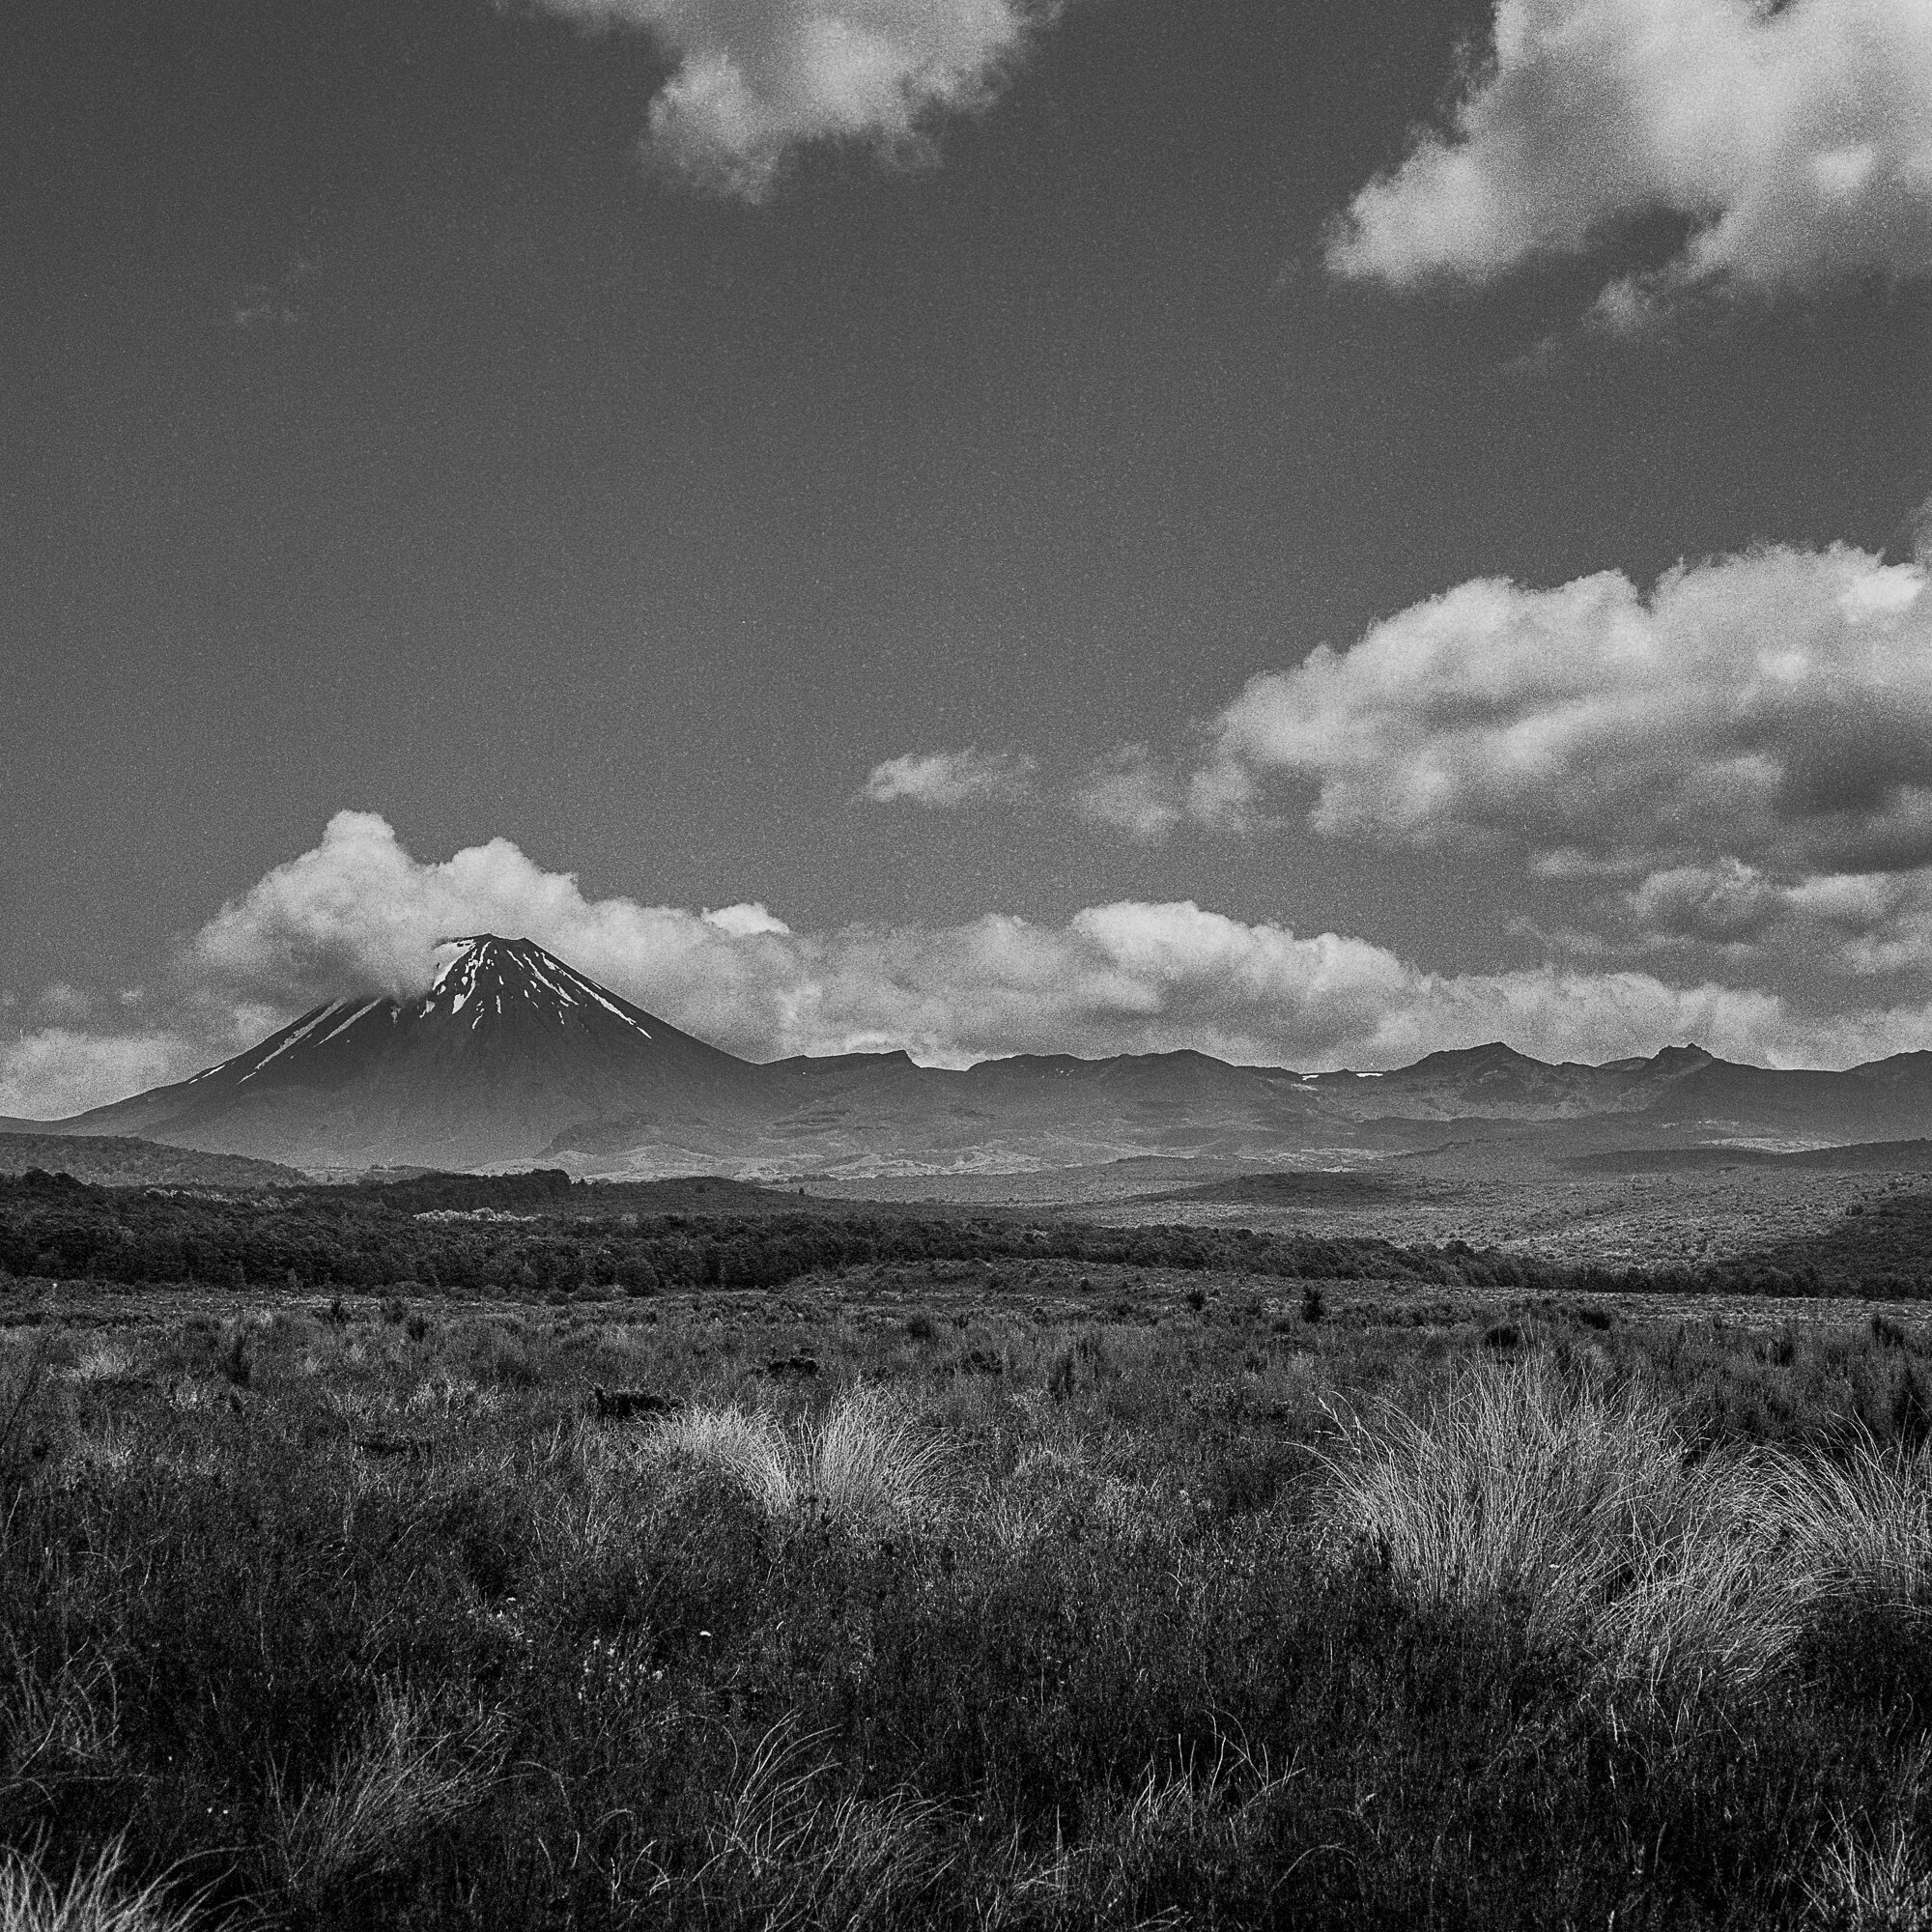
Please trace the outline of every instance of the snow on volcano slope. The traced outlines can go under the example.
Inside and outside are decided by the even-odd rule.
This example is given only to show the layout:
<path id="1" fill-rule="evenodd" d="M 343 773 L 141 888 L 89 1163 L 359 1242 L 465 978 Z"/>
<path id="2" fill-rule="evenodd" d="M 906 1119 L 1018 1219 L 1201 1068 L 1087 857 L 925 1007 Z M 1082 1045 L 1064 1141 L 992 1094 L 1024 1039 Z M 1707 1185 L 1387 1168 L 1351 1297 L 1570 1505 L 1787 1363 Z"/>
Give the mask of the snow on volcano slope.
<path id="1" fill-rule="evenodd" d="M 61 1122 L 20 1122 L 40 1133 L 134 1135 L 176 1146 L 331 1169 L 414 1164 L 457 1169 L 563 1163 L 582 1171 L 805 1173 L 894 1159 L 935 1168 L 991 1163 L 1003 1171 L 1153 1153 L 1207 1154 L 1270 1163 L 1312 1148 L 1405 1146 L 1447 1128 L 1465 1138 L 1520 1130 L 1532 1122 L 1548 1147 L 1719 1140 L 1761 1130 L 1820 1141 L 1898 1138 L 1932 1132 L 1932 1054 L 1907 1055 L 1833 1074 L 1736 1066 L 1688 1046 L 1602 1066 L 1543 1064 L 1498 1043 L 1434 1054 L 1406 1068 L 1306 1075 L 1177 1051 L 1091 1061 L 1053 1055 L 1015 1056 L 957 1071 L 920 1067 L 903 1053 L 844 1054 L 753 1065 L 697 1039 L 613 994 L 529 941 L 480 934 L 454 941 L 431 987 L 404 1001 L 368 993 L 321 1005 L 241 1055 L 180 1082 Z"/>
<path id="2" fill-rule="evenodd" d="M 413 1164 L 473 1166 L 531 1159 L 565 1130 L 614 1119 L 668 1130 L 701 1148 L 709 1132 L 759 1112 L 760 1069 L 657 1019 L 578 973 L 531 941 L 480 934 L 460 939 L 427 993 L 406 1000 L 366 996 L 321 1005 L 241 1055 L 181 1082 L 63 1122 L 64 1131 L 132 1132 L 173 1144 L 270 1156 L 310 1166 Z"/>

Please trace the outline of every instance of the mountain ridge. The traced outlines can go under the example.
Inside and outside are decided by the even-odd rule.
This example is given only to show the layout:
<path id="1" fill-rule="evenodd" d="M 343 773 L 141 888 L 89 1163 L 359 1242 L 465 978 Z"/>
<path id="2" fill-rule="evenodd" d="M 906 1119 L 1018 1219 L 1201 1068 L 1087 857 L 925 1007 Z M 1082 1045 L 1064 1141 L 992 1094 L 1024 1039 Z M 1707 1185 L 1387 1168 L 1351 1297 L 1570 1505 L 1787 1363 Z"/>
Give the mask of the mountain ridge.
<path id="1" fill-rule="evenodd" d="M 1448 1131 L 1498 1134 L 1532 1126 L 1596 1143 L 1608 1130 L 1685 1145 L 1732 1137 L 1851 1142 L 1932 1133 L 1932 1052 L 1910 1052 L 1840 1071 L 1763 1068 L 1721 1060 L 1690 1042 L 1604 1064 L 1541 1062 L 1501 1040 L 1435 1051 L 1401 1068 L 1312 1072 L 1226 1062 L 1194 1049 L 1089 1059 L 1067 1054 L 1016 1054 L 955 1069 L 921 1067 L 902 1050 L 748 1061 L 686 1033 L 602 986 L 528 939 L 479 933 L 457 938 L 428 991 L 401 999 L 379 993 L 323 1003 L 231 1059 L 178 1082 L 58 1122 L 17 1123 L 38 1135 L 114 1134 L 312 1169 L 415 1165 L 475 1169 L 541 1159 L 585 1173 L 860 1173 L 878 1169 L 1014 1171 L 1160 1153 L 1270 1159 L 1324 1149 L 1371 1149 Z"/>

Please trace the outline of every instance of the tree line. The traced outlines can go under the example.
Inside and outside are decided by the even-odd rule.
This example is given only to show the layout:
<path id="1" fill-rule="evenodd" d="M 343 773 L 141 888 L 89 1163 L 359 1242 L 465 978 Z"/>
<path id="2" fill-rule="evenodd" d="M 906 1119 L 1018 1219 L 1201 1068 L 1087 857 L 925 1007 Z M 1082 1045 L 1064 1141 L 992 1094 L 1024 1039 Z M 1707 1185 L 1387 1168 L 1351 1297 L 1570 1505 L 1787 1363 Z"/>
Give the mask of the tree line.
<path id="1" fill-rule="evenodd" d="M 1932 1214 L 1888 1218 L 1868 1267 L 1856 1244 L 1812 1242 L 1740 1261 L 1651 1268 L 1571 1265 L 1456 1241 L 1434 1245 L 1183 1225 L 1115 1227 L 1008 1214 L 927 1214 L 881 1206 L 811 1202 L 724 1181 L 715 1198 L 735 1209 L 755 1194 L 759 1212 L 643 1212 L 621 1208 L 622 1201 L 710 1198 L 634 1187 L 600 1191 L 556 1172 L 502 1177 L 434 1177 L 372 1185 L 281 1189 L 229 1196 L 195 1191 L 99 1186 L 38 1171 L 0 1180 L 0 1270 L 18 1276 L 259 1289 L 427 1290 L 521 1298 L 589 1291 L 647 1294 L 663 1290 L 776 1288 L 810 1274 L 870 1264 L 1043 1263 L 1215 1271 L 1289 1280 L 1379 1280 L 1428 1287 L 1513 1288 L 1530 1292 L 1827 1293 L 1852 1289 L 1913 1295 L 1932 1293 L 1932 1272 L 1919 1264 L 1932 1246 Z"/>

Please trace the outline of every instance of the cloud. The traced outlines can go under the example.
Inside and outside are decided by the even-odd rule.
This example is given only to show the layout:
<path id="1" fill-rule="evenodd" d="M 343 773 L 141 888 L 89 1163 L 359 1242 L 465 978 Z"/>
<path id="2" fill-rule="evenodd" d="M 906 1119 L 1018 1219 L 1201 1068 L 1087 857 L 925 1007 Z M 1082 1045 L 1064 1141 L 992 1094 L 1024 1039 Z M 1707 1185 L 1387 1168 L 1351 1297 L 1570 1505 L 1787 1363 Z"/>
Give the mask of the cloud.
<path id="1" fill-rule="evenodd" d="M 675 55 L 678 68 L 651 105 L 649 147 L 656 157 L 703 187 L 758 201 L 770 193 L 790 152 L 802 143 L 831 139 L 863 141 L 889 157 L 922 153 L 923 131 L 938 113 L 977 110 L 988 102 L 1037 27 L 1056 11 L 1057 0 L 538 0 L 554 12 L 594 23 L 648 29 Z"/>
<path id="2" fill-rule="evenodd" d="M 963 750 L 906 754 L 875 765 L 865 783 L 862 796 L 873 803 L 908 802 L 933 809 L 950 810 L 977 804 L 1016 802 L 1031 795 L 1037 765 L 1033 758 L 1016 753 L 982 753 L 974 746 Z"/>
<path id="3" fill-rule="evenodd" d="M 1074 787 L 1070 798 L 1076 813 L 1090 823 L 1115 830 L 1141 843 L 1160 843 L 1181 823 L 1186 813 L 1174 777 L 1154 759 L 1145 745 L 1130 743 L 1093 764 Z"/>
<path id="4" fill-rule="evenodd" d="M 1757 976 L 1809 971 L 1859 980 L 1906 975 L 1922 980 L 1932 969 L 1932 867 L 1898 872 L 1837 872 L 1777 877 L 1731 858 L 1714 864 L 1674 867 L 1649 874 L 1615 898 L 1598 900 L 1587 910 L 1596 927 L 1557 940 L 1558 951 L 1582 949 L 1599 957 L 1619 949 L 1634 953 L 1706 952 Z"/>
<path id="5" fill-rule="evenodd" d="M 1775 548 L 1671 570 L 1646 594 L 1615 571 L 1539 590 L 1493 579 L 1470 582 L 1386 619 L 1346 653 L 1322 645 L 1293 670 L 1261 674 L 1209 724 L 1210 753 L 1191 779 L 1188 809 L 1207 823 L 1249 824 L 1279 786 L 1314 787 L 1310 823 L 1319 833 L 1398 846 L 1516 851 L 1548 878 L 1628 875 L 1735 860 L 1789 875 L 1902 870 L 1932 862 L 1932 571 L 1839 546 L 1819 553 Z"/>
<path id="6" fill-rule="evenodd" d="M 1492 59 L 1473 71 L 1444 131 L 1424 132 L 1400 166 L 1362 188 L 1329 238 L 1328 264 L 1337 273 L 1406 286 L 1445 274 L 1483 283 L 1539 255 L 1580 253 L 1616 226 L 1649 213 L 1675 213 L 1690 225 L 1682 249 L 1657 273 L 1612 285 L 1598 301 L 1601 320 L 1634 325 L 1693 291 L 1781 292 L 1862 272 L 1900 278 L 1932 273 L 1932 9 L 1922 0 L 1793 0 L 1779 8 L 1750 0 L 1497 0 Z"/>
<path id="7" fill-rule="evenodd" d="M 0 1109 L 51 1118 L 176 1077 L 256 1039 L 310 1003 L 377 988 L 401 994 L 426 987 L 444 936 L 485 930 L 530 937 L 670 1022 L 749 1057 L 905 1048 L 923 1062 L 954 1065 L 1017 1051 L 1108 1054 L 1194 1048 L 1236 1061 L 1308 1067 L 1399 1065 L 1432 1050 L 1502 1038 L 1548 1059 L 1609 1060 L 1692 1037 L 1734 1059 L 1841 1065 L 1924 1042 L 1932 1009 L 1905 999 L 1842 1014 L 1803 1012 L 1775 992 L 1704 980 L 1676 985 L 1647 971 L 1543 968 L 1454 975 L 1433 974 L 1366 939 L 1236 920 L 1187 901 L 1094 905 L 1054 925 L 995 913 L 953 926 L 858 925 L 800 934 L 757 905 L 707 913 L 583 895 L 573 874 L 546 870 L 502 838 L 426 864 L 411 855 L 375 813 L 341 812 L 315 848 L 275 868 L 209 922 L 184 953 L 174 1025 L 115 1036 L 49 1026 L 0 1052 Z"/>
<path id="8" fill-rule="evenodd" d="M 97 1036 L 68 1026 L 51 1026 L 18 1036 L 15 1040 L 0 1044 L 0 1114 L 41 1120 L 60 1119 L 185 1076 L 198 1065 L 195 1043 L 183 1035 L 168 1032 Z"/>
<path id="9" fill-rule="evenodd" d="M 736 904 L 714 910 L 707 910 L 702 916 L 706 922 L 732 936 L 742 938 L 761 934 L 789 935 L 791 928 L 774 915 L 760 902 Z"/>

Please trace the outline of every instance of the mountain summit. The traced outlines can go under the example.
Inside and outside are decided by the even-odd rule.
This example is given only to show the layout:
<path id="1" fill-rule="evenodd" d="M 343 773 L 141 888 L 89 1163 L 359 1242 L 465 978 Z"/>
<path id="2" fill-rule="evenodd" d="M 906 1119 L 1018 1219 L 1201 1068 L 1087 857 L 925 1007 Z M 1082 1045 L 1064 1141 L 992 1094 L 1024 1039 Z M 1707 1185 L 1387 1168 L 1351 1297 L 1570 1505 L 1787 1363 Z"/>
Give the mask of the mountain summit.
<path id="1" fill-rule="evenodd" d="M 480 933 L 445 943 L 456 949 L 425 994 L 400 1000 L 381 995 L 324 1004 L 241 1055 L 181 1082 L 82 1116 L 69 1130 L 139 1134 L 216 1151 L 265 1150 L 298 1165 L 420 1164 L 461 1167 L 531 1159 L 559 1135 L 591 1122 L 622 1122 L 645 1135 L 736 1119 L 753 1104 L 759 1069 L 621 999 L 528 940 Z"/>
<path id="2" fill-rule="evenodd" d="M 1348 1147 L 1384 1151 L 1519 1134 L 1533 1122 L 1539 1147 L 1719 1142 L 1770 1135 L 1781 1141 L 1887 1139 L 1932 1132 L 1932 1054 L 1906 1055 L 1835 1073 L 1738 1066 L 1689 1045 L 1602 1065 L 1542 1063 L 1500 1042 L 1432 1054 L 1405 1068 L 1305 1075 L 1179 1052 L 1088 1061 L 1055 1054 L 986 1061 L 961 1072 L 918 1066 L 903 1052 L 806 1057 L 754 1065 L 698 1039 L 612 993 L 529 940 L 482 933 L 443 942 L 444 961 L 428 990 L 402 1000 L 376 993 L 321 1005 L 249 1050 L 185 1081 L 34 1131 L 138 1137 L 206 1151 L 267 1158 L 312 1170 L 417 1165 L 455 1169 L 547 1164 L 604 1174 L 1002 1171 L 1095 1164 L 1151 1153 L 1271 1161 Z"/>

